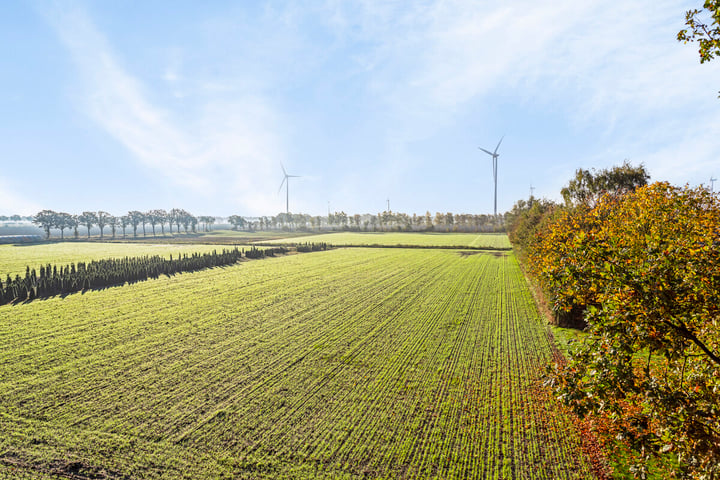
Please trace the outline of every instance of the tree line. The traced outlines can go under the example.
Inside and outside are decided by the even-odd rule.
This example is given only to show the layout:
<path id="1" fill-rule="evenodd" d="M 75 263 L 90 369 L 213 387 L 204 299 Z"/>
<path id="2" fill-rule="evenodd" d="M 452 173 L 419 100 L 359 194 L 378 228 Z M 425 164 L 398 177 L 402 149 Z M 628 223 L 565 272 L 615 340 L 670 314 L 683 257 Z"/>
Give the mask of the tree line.
<path id="1" fill-rule="evenodd" d="M 273 216 L 263 216 L 254 218 L 235 215 L 228 217 L 228 223 L 236 230 L 262 231 L 267 230 L 319 230 L 323 229 L 355 231 L 426 231 L 449 232 L 485 232 L 504 231 L 505 221 L 504 215 L 497 216 L 480 214 L 455 214 L 451 212 L 437 212 L 433 215 L 429 211 L 422 215 L 415 214 L 411 215 L 400 212 L 385 211 L 377 214 L 359 214 L 349 215 L 342 211 L 331 213 L 327 216 L 315 216 L 304 214 L 283 213 Z"/>
<path id="2" fill-rule="evenodd" d="M 27 221 L 32 221 L 33 217 L 31 216 L 23 216 L 16 214 L 12 215 L 0 215 L 0 222 L 5 222 L 10 221 L 14 222 Z"/>
<path id="3" fill-rule="evenodd" d="M 515 206 L 509 234 L 525 266 L 542 290 L 558 324 L 584 329 L 583 339 L 570 349 L 568 362 L 553 365 L 549 378 L 561 399 L 582 417 L 588 419 L 608 445 L 632 451 L 630 470 L 638 477 L 645 477 L 651 465 L 678 478 L 718 478 L 720 471 L 720 197 L 704 187 L 677 187 L 664 182 L 648 183 L 649 176 L 643 167 L 625 165 L 599 171 L 580 170 L 562 191 L 564 205 L 544 200 L 519 201 Z"/>
<path id="4" fill-rule="evenodd" d="M 448 232 L 494 232 L 505 231 L 507 214 L 496 216 L 480 214 L 455 214 L 451 212 L 437 212 L 433 215 L 429 211 L 422 215 L 385 211 L 377 214 L 349 215 L 344 212 L 335 212 L 325 216 L 315 216 L 304 214 L 283 213 L 273 216 L 249 217 L 238 215 L 230 215 L 227 220 L 234 230 L 258 231 L 275 230 L 324 230 L 369 231 L 425 231 Z M 158 209 L 145 212 L 129 211 L 126 215 L 116 216 L 104 211 L 85 211 L 80 214 L 72 214 L 46 209 L 29 218 L 44 231 L 46 238 L 50 238 L 50 230 L 60 230 L 60 238 L 64 240 L 65 230 L 71 231 L 74 238 L 79 238 L 82 228 L 89 239 L 93 228 L 98 228 L 102 239 L 107 232 L 115 239 L 120 233 L 124 239 L 130 232 L 135 239 L 141 230 L 143 236 L 160 234 L 165 235 L 166 227 L 171 233 L 192 233 L 211 231 L 219 216 L 195 216 L 185 210 L 176 208 L 169 211 Z"/>
<path id="5" fill-rule="evenodd" d="M 13 278 L 8 274 L 4 283 L 0 279 L 0 304 L 12 303 L 99 288 L 136 282 L 165 275 L 169 276 L 177 273 L 197 271 L 203 269 L 234 264 L 244 257 L 248 259 L 258 259 L 288 253 L 288 248 L 280 246 L 260 249 L 253 247 L 248 250 L 236 248 L 224 249 L 220 252 L 184 254 L 167 259 L 158 255 L 95 260 L 88 262 L 80 262 L 62 266 L 47 264 L 38 269 L 26 267 L 25 277 L 18 275 Z M 326 249 L 310 244 L 307 249 L 297 251 L 315 251 L 315 249 Z"/>
<path id="6" fill-rule="evenodd" d="M 109 228 L 112 238 L 116 238 L 117 231 L 121 229 L 123 238 L 125 238 L 127 229 L 131 228 L 133 237 L 137 237 L 140 226 L 144 237 L 147 235 L 147 226 L 151 227 L 153 236 L 156 236 L 156 227 L 160 228 L 163 236 L 167 225 L 172 235 L 174 227 L 179 234 L 181 225 L 186 233 L 190 232 L 195 233 L 200 225 L 203 231 L 210 231 L 216 219 L 212 216 L 195 216 L 183 209 L 175 208 L 169 211 L 157 209 L 146 212 L 134 211 L 129 211 L 126 215 L 116 216 L 104 211 L 86 211 L 78 215 L 50 210 L 42 210 L 33 217 L 32 221 L 44 230 L 47 238 L 49 238 L 51 229 L 60 230 L 62 239 L 66 229 L 72 230 L 75 238 L 79 238 L 79 227 L 86 228 L 88 238 L 93 227 L 98 227 L 100 231 L 100 237 L 103 238 L 106 228 Z"/>

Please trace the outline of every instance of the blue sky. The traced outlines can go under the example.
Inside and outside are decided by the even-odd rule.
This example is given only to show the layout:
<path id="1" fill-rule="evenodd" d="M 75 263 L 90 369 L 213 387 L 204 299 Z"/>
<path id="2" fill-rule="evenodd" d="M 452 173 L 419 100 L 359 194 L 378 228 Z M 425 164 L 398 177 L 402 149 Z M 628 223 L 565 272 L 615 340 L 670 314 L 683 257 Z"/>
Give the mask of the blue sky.
<path id="1" fill-rule="evenodd" d="M 0 214 L 32 214 L 44 208 L 74 213 L 102 209 L 118 215 L 131 210 L 183 208 L 197 215 L 273 215 L 285 210 L 281 163 L 296 177 L 290 180 L 290 211 L 318 215 L 333 211 L 374 214 L 387 208 L 408 213 L 438 212 L 489 213 L 493 210 L 492 159 L 477 148 L 493 149 L 503 134 L 498 171 L 498 211 L 505 211 L 535 188 L 535 196 L 559 199 L 559 191 L 577 168 L 603 168 L 629 161 L 646 165 L 653 179 L 697 186 L 720 174 L 720 60 L 700 65 L 696 47 L 675 41 L 686 11 L 703 2 L 644 0 L 613 2 L 594 0 L 520 1 L 286 1 L 259 2 L 117 1 L 5 1 L 0 24 Z"/>

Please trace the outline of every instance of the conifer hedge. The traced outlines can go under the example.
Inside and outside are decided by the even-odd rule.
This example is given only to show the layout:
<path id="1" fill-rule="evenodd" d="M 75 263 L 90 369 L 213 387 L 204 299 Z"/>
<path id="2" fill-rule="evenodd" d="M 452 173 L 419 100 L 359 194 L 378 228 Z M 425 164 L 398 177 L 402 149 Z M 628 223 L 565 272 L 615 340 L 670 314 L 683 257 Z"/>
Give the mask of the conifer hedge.
<path id="1" fill-rule="evenodd" d="M 165 275 L 169 276 L 177 273 L 197 271 L 203 269 L 234 264 L 242 258 L 255 259 L 284 254 L 290 251 L 285 247 L 278 247 L 259 249 L 253 246 L 250 250 L 238 249 L 224 249 L 220 252 L 184 254 L 167 259 L 158 255 L 95 260 L 88 262 L 80 262 L 62 266 L 47 264 L 37 269 L 26 267 L 25 277 L 18 275 L 13 278 L 8 274 L 5 281 L 0 280 L 0 304 L 10 303 L 49 297 L 92 289 L 137 282 Z"/>

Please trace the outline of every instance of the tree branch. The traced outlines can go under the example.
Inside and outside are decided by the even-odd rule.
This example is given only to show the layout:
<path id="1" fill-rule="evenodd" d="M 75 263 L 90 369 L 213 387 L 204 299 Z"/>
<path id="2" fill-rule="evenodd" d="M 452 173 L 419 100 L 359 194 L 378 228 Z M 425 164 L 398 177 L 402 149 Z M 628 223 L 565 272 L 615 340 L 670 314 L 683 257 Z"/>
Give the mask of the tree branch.
<path id="1" fill-rule="evenodd" d="M 674 329 L 683 337 L 691 341 L 707 355 L 712 361 L 718 365 L 720 365 L 720 357 L 713 352 L 690 330 L 684 323 L 680 322 L 680 325 L 676 325 L 668 320 L 663 320 L 662 322 Z"/>

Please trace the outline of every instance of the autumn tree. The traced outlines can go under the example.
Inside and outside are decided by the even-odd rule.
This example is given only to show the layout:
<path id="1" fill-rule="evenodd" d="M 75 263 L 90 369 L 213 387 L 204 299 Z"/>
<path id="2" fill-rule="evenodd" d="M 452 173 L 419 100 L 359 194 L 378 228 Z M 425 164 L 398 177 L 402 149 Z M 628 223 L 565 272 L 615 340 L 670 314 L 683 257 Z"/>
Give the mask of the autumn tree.
<path id="1" fill-rule="evenodd" d="M 532 195 L 528 201 L 522 199 L 515 203 L 510 213 L 509 218 L 508 235 L 510 240 L 515 247 L 519 247 L 518 252 L 522 255 L 526 255 L 534 247 L 535 241 L 540 231 L 545 228 L 547 220 L 555 211 L 559 206 L 555 203 L 546 199 L 535 199 Z"/>
<path id="2" fill-rule="evenodd" d="M 720 199 L 703 188 L 678 188 L 665 183 L 654 183 L 620 197 L 604 196 L 594 208 L 566 214 L 561 218 L 553 241 L 561 262 L 551 270 L 565 284 L 559 297 L 588 305 L 586 339 L 573 351 L 566 366 L 557 366 L 558 393 L 581 416 L 591 414 L 604 421 L 604 434 L 622 440 L 635 452 L 634 472 L 639 476 L 645 475 L 649 460 L 660 453 L 672 454 L 677 461 L 671 463 L 677 477 L 712 479 L 720 475 L 720 262 Z"/>

